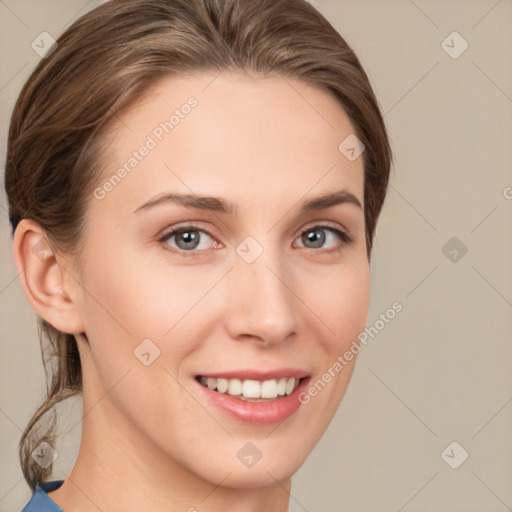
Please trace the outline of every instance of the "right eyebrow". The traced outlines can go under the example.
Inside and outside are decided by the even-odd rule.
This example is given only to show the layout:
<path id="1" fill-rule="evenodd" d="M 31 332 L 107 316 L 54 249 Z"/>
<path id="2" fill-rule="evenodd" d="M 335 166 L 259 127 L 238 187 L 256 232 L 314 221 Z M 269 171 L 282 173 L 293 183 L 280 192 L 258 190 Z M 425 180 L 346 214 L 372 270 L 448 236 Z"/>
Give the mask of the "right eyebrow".
<path id="1" fill-rule="evenodd" d="M 225 199 L 217 197 L 207 196 L 200 196 L 192 194 L 170 193 L 167 193 L 156 196 L 147 202 L 137 208 L 134 212 L 135 213 L 157 206 L 157 205 L 170 203 L 177 204 L 190 208 L 214 211 L 220 213 L 232 215 L 236 215 L 238 211 L 237 206 Z"/>

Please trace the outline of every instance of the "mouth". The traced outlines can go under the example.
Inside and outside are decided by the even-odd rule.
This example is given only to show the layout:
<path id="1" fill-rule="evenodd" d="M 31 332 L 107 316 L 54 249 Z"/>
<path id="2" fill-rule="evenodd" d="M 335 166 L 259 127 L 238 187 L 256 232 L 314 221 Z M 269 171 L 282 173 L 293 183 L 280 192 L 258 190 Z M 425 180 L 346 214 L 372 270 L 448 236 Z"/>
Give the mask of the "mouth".
<path id="1" fill-rule="evenodd" d="M 202 375 L 197 375 L 196 380 L 203 386 L 214 392 L 226 395 L 242 401 L 253 402 L 270 402 L 277 401 L 293 393 L 308 377 L 285 377 L 263 380 L 221 377 L 209 377 Z"/>
<path id="2" fill-rule="evenodd" d="M 200 396 L 208 403 L 219 409 L 224 414 L 238 421 L 251 424 L 262 425 L 276 423 L 295 416 L 301 405 L 300 397 L 307 387 L 312 377 L 312 373 L 305 369 L 285 367 L 270 369 L 244 369 L 201 374 L 195 376 Z"/>
<path id="3" fill-rule="evenodd" d="M 265 372 L 255 371 L 242 371 L 211 375 L 199 375 L 195 377 L 200 393 L 206 401 L 222 411 L 231 418 L 244 423 L 259 425 L 274 424 L 295 416 L 301 405 L 300 396 L 308 386 L 312 376 L 307 372 L 290 369 L 283 370 Z"/>

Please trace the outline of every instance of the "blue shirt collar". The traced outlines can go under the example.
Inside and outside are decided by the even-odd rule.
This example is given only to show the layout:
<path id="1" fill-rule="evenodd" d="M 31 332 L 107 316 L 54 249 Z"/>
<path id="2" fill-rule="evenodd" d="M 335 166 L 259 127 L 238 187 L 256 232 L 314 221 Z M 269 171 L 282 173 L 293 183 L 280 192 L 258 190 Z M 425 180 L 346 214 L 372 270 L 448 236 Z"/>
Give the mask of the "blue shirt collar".
<path id="1" fill-rule="evenodd" d="M 63 484 L 64 480 L 53 480 L 55 481 L 43 482 L 38 483 L 30 500 L 26 505 L 21 512 L 64 512 L 48 495 L 47 493 L 57 489 Z"/>

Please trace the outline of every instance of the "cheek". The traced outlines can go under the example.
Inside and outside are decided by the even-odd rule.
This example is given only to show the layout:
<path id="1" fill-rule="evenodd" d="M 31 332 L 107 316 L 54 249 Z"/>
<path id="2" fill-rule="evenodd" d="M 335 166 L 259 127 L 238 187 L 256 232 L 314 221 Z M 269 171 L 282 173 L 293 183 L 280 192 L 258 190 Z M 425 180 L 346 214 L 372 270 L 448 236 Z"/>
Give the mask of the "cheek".
<path id="1" fill-rule="evenodd" d="M 187 418 L 198 415 L 188 396 L 183 396 L 182 387 L 176 379 L 180 378 L 180 363 L 194 347 L 191 343 L 182 343 L 191 334 L 187 314 L 202 292 L 203 295 L 212 284 L 196 277 L 191 280 L 186 272 L 149 268 L 121 257 L 116 258 L 113 254 L 110 260 L 103 259 L 101 265 L 92 257 L 88 260 L 87 279 L 84 283 L 84 293 L 81 306 L 86 318 L 85 326 L 90 345 L 90 357 L 85 357 L 86 371 L 90 379 L 89 389 L 100 397 L 108 389 L 110 401 L 118 407 L 108 413 L 114 415 L 121 411 L 132 423 L 156 436 L 160 425 L 165 424 L 170 430 L 178 428 L 186 434 L 194 426 L 187 423 Z M 182 411 L 177 416 L 176 410 Z"/>
<path id="2" fill-rule="evenodd" d="M 81 306 L 91 331 L 96 332 L 100 324 L 105 336 L 107 332 L 118 332 L 120 340 L 129 336 L 133 342 L 147 338 L 161 339 L 209 288 L 211 279 L 204 279 L 196 272 L 183 266 L 174 268 L 163 260 L 155 261 L 141 261 L 134 251 L 115 252 L 115 247 L 113 252 L 105 250 L 101 254 L 91 254 L 84 275 L 84 293 Z"/>
<path id="3" fill-rule="evenodd" d="M 364 330 L 369 309 L 370 297 L 370 277 L 368 264 L 361 260 L 351 265 L 341 266 L 336 270 L 331 270 L 315 283 L 309 280 L 305 285 L 305 292 L 311 305 L 311 309 L 319 319 L 317 323 L 323 334 L 322 338 L 326 351 L 330 354 L 338 354 L 357 337 L 360 332 Z"/>
<path id="4" fill-rule="evenodd" d="M 105 388 L 109 389 L 129 370 L 129 380 L 135 379 L 139 385 L 128 393 L 135 402 L 144 403 L 150 408 L 158 406 L 156 396 L 163 396 L 171 390 L 180 391 L 170 374 L 182 378 L 182 364 L 191 353 L 199 348 L 204 337 L 200 331 L 207 311 L 211 321 L 213 308 L 205 308 L 201 300 L 218 280 L 222 272 L 202 272 L 186 266 L 172 268 L 169 264 L 161 261 L 142 264 L 136 257 L 132 258 L 111 252 L 109 258 L 97 258 L 93 255 L 89 258 L 85 284 L 87 291 L 83 296 L 82 310 L 85 316 L 85 329 L 89 338 L 94 366 L 91 370 L 97 373 Z M 156 409 L 152 412 L 146 411 L 148 417 L 158 413 Z M 162 386 L 161 393 L 155 395 L 154 391 Z"/>
<path id="5" fill-rule="evenodd" d="M 370 300 L 370 279 L 369 268 L 367 264 L 363 263 L 351 275 L 346 275 L 344 280 L 341 282 L 342 304 L 340 318 L 340 322 L 345 325 L 350 326 L 352 336 L 351 339 L 364 330 L 368 315 Z"/>
<path id="6" fill-rule="evenodd" d="M 309 295 L 313 305 L 311 309 L 315 311 L 317 318 L 315 331 L 316 335 L 315 342 L 316 346 L 311 348 L 311 354 L 315 354 L 318 372 L 314 377 L 303 398 L 305 431 L 312 433 L 309 440 L 313 445 L 326 429 L 342 400 L 352 376 L 358 354 L 351 351 L 348 359 L 343 359 L 345 353 L 350 350 L 354 342 L 358 343 L 358 335 L 365 329 L 370 301 L 370 278 L 368 262 L 361 257 L 351 265 L 340 267 L 338 271 L 330 271 L 329 278 L 321 280 L 325 285 L 314 294 Z"/>

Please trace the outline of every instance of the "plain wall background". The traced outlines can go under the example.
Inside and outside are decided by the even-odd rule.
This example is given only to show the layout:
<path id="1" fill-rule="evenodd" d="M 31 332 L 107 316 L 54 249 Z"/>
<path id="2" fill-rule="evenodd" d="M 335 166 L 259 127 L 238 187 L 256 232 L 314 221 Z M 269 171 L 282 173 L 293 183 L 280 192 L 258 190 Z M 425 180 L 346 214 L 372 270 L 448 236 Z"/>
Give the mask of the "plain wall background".
<path id="1" fill-rule="evenodd" d="M 414 0 L 317 0 L 312 2 L 332 23 L 354 49 L 368 73 L 382 107 L 392 142 L 395 160 L 390 189 L 377 232 L 372 264 L 372 300 L 367 325 L 371 326 L 397 300 L 404 309 L 372 339 L 360 353 L 351 383 L 331 426 L 292 481 L 291 511 L 499 511 L 512 510 L 512 339 L 512 198 L 512 146 L 512 2 L 508 0 Z M 31 496 L 18 463 L 17 446 L 21 433 L 44 394 L 44 377 L 36 328 L 36 317 L 24 296 L 12 258 L 5 194 L 2 186 L 0 234 L 0 511 L 19 511 Z M 0 1 L 0 153 L 4 164 L 9 117 L 20 88 L 40 58 L 31 48 L 32 41 L 44 30 L 56 37 L 76 18 L 102 2 L 82 0 Z M 58 427 L 71 433 L 57 445 L 59 456 L 52 479 L 62 478 L 72 468 L 80 436 L 81 400 L 66 404 L 69 414 Z M 457 58 L 450 57 L 441 44 L 455 30 L 470 46 Z M 470 456 L 455 470 L 440 455 L 453 440 L 460 444 L 444 458 L 456 464 L 464 448 Z M 444 45 L 453 54 L 463 49 L 464 40 L 451 35 Z"/>

